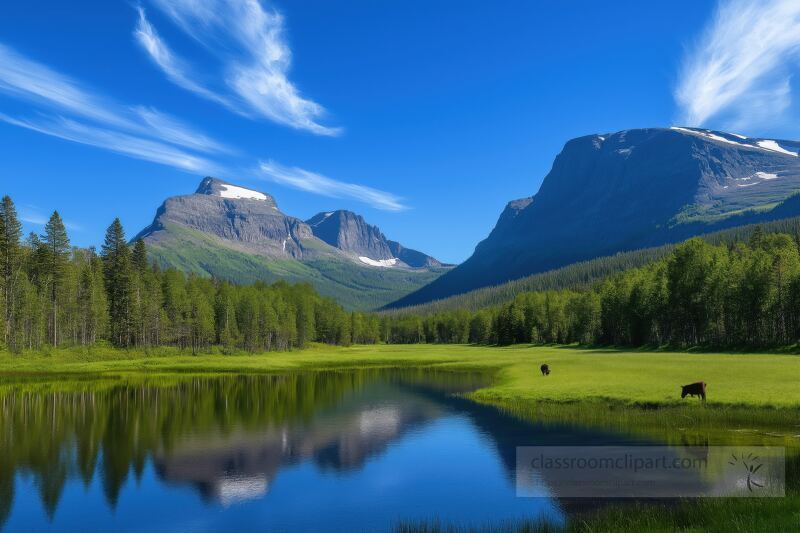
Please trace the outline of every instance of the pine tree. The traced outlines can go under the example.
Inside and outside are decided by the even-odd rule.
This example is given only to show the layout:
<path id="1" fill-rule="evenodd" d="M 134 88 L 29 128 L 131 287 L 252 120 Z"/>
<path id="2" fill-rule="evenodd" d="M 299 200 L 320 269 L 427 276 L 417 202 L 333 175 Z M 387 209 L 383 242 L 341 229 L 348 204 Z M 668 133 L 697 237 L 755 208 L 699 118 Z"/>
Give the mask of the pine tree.
<path id="1" fill-rule="evenodd" d="M 111 341 L 118 346 L 127 347 L 130 343 L 131 310 L 132 266 L 130 249 L 125 239 L 124 230 L 118 217 L 112 223 L 107 230 L 104 243 L 101 250 L 104 268 L 104 275 L 109 311 Z"/>
<path id="2" fill-rule="evenodd" d="M 764 238 L 764 233 L 762 225 L 756 226 L 751 235 L 749 241 L 749 246 L 754 249 L 760 247 L 763 242 Z"/>
<path id="3" fill-rule="evenodd" d="M 215 307 L 216 329 L 218 333 L 217 342 L 229 351 L 236 343 L 238 336 L 236 309 L 233 295 L 234 291 L 231 285 L 227 282 L 223 282 L 218 285 L 215 300 Z"/>
<path id="4" fill-rule="evenodd" d="M 70 245 L 64 224 L 58 212 L 55 210 L 45 226 L 45 232 L 41 239 L 44 251 L 44 270 L 48 278 L 50 286 L 51 324 L 51 339 L 53 346 L 58 346 L 58 319 L 59 297 L 62 284 L 68 265 L 70 250 Z"/>
<path id="5" fill-rule="evenodd" d="M 132 254 L 132 263 L 135 270 L 140 274 L 145 272 L 148 267 L 148 260 L 146 246 L 142 239 L 137 239 L 134 244 Z"/>
<path id="6" fill-rule="evenodd" d="M 78 293 L 79 331 L 82 345 L 93 345 L 98 339 L 103 338 L 106 332 L 108 313 L 102 268 L 102 264 L 96 256 L 92 247 L 89 252 L 88 260 L 80 271 Z"/>
<path id="7" fill-rule="evenodd" d="M 2 320 L 2 328 L 5 344 L 9 346 L 9 336 L 11 329 L 10 303 L 7 298 L 11 291 L 9 280 L 5 279 L 4 270 L 0 264 L 0 291 L 2 291 L 2 298 L 0 301 L 0 320 Z M 5 226 L 5 219 L 0 212 L 0 260 L 1 262 L 7 248 Z"/>
<path id="8" fill-rule="evenodd" d="M 134 340 L 134 344 L 142 346 L 147 344 L 146 336 L 147 292 L 144 284 L 148 269 L 147 252 L 143 240 L 137 239 L 134 244 L 131 257 L 131 262 L 133 271 L 131 278 L 132 285 L 131 292 L 131 309 L 130 326 L 133 333 Z"/>
<path id="9" fill-rule="evenodd" d="M 9 196 L 4 196 L 0 202 L 0 283 L 2 287 L 3 303 L 5 314 L 4 343 L 14 348 L 11 335 L 15 313 L 15 298 L 14 291 L 16 283 L 16 278 L 21 268 L 21 248 L 20 241 L 22 233 L 22 226 L 18 218 L 14 204 Z"/>

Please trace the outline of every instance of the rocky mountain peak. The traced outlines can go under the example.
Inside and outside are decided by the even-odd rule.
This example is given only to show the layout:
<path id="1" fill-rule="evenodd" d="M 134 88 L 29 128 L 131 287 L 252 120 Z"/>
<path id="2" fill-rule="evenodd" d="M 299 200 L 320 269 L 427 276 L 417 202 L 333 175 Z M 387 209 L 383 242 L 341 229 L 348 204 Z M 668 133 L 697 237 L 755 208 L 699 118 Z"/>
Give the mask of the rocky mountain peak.
<path id="1" fill-rule="evenodd" d="M 369 224 L 362 216 L 347 210 L 338 210 L 319 213 L 306 222 L 315 236 L 330 245 L 355 256 L 363 263 L 371 266 L 390 267 L 405 265 L 415 268 L 443 267 L 443 263 L 434 258 L 416 250 L 406 248 L 396 241 L 388 240 L 377 226 Z"/>
<path id="2" fill-rule="evenodd" d="M 319 213 L 305 222 L 311 227 L 315 236 L 332 246 L 347 252 L 376 261 L 394 259 L 386 238 L 377 227 L 367 223 L 362 216 L 347 210 L 335 210 L 337 211 Z"/>
<path id="3" fill-rule="evenodd" d="M 219 179 L 212 177 L 205 177 L 201 182 L 196 191 L 195 194 L 215 196 L 231 200 L 250 200 L 266 202 L 269 206 L 277 208 L 277 204 L 274 198 L 270 195 L 262 192 L 231 184 Z"/>
<path id="4" fill-rule="evenodd" d="M 800 204 L 793 196 L 800 190 L 800 143 L 796 141 L 747 137 L 734 133 L 678 126 L 667 128 L 630 129 L 612 133 L 586 135 L 568 141 L 558 155 L 535 196 L 509 202 L 489 236 L 479 244 L 469 259 L 428 286 L 396 303 L 397 306 L 416 304 L 558 268 L 579 261 L 682 240 L 692 236 L 730 227 L 798 215 Z"/>
<path id="5" fill-rule="evenodd" d="M 292 283 L 305 282 L 313 284 L 323 295 L 335 297 L 350 309 L 377 308 L 426 284 L 443 273 L 438 261 L 420 252 L 405 249 L 394 241 L 388 241 L 377 227 L 369 225 L 360 215 L 344 210 L 321 213 L 311 219 L 314 229 L 307 223 L 280 211 L 271 195 L 207 176 L 194 193 L 169 197 L 158 207 L 154 220 L 135 237 L 145 240 L 152 257 L 163 267 L 170 267 L 240 283 L 285 280 Z M 326 236 L 325 241 L 314 233 Z"/>

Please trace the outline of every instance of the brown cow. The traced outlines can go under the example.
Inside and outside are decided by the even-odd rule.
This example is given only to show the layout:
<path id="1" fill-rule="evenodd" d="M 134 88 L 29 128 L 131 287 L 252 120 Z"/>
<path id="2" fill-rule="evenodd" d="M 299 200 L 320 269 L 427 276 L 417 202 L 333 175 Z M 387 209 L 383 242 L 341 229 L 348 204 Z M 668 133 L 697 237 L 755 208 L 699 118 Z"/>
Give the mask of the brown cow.
<path id="1" fill-rule="evenodd" d="M 695 396 L 700 396 L 704 402 L 706 399 L 706 383 L 701 381 L 690 384 L 682 386 L 681 398 L 685 398 L 687 395 L 694 397 Z"/>
<path id="2" fill-rule="evenodd" d="M 543 376 L 546 376 L 550 374 L 549 364 L 542 364 L 540 368 L 541 371 Z"/>

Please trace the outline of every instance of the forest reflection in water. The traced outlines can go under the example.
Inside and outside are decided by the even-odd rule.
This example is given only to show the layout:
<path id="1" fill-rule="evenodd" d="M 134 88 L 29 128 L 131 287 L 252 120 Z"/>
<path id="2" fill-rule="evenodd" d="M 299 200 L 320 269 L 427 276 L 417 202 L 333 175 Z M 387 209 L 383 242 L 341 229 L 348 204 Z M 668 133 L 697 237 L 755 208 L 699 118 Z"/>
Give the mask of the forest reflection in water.
<path id="1" fill-rule="evenodd" d="M 133 380 L 6 380 L 0 387 L 0 527 L 10 530 L 123 530 L 127 529 L 236 530 L 258 524 L 271 529 L 312 530 L 386 530 L 399 521 L 436 519 L 476 526 L 518 519 L 543 519 L 562 524 L 568 515 L 609 502 L 567 499 L 554 488 L 553 479 L 543 479 L 536 498 L 517 498 L 515 473 L 517 446 L 668 445 L 678 455 L 689 449 L 708 449 L 707 433 L 674 432 L 655 438 L 639 432 L 609 431 L 576 423 L 528 422 L 459 395 L 488 383 L 490 375 L 427 369 L 330 371 L 278 374 L 202 376 L 163 375 Z M 798 458 L 792 453 L 787 459 L 788 488 L 796 490 Z M 727 444 L 728 436 L 711 444 Z"/>
<path id="2" fill-rule="evenodd" d="M 309 460 L 324 469 L 346 470 L 359 467 L 366 459 L 380 451 L 403 432 L 440 416 L 444 408 L 432 399 L 404 391 L 404 386 L 433 391 L 438 395 L 471 390 L 486 382 L 486 375 L 425 370 L 315 372 L 274 375 L 241 375 L 217 377 L 161 377 L 131 381 L 82 381 L 53 383 L 23 380 L 0 388 L 0 526 L 7 520 L 14 504 L 15 486 L 23 475 L 37 491 L 44 513 L 52 521 L 68 481 L 80 480 L 86 488 L 94 481 L 99 482 L 108 508 L 115 509 L 125 483 L 141 480 L 149 460 L 163 484 L 194 486 L 205 501 L 226 505 L 263 496 L 280 467 Z"/>

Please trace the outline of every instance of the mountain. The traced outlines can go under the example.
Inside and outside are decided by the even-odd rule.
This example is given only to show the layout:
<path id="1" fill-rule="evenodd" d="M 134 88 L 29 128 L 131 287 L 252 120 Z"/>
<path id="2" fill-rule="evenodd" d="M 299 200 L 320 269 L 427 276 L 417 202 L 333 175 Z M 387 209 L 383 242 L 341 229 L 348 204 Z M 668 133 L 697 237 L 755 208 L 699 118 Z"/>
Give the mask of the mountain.
<path id="1" fill-rule="evenodd" d="M 674 127 L 624 130 L 613 134 L 588 135 L 567 142 L 535 196 L 510 202 L 500 216 L 494 229 L 468 260 L 425 287 L 393 303 L 390 307 L 400 307 L 428 302 L 482 287 L 490 286 L 597 257 L 679 241 L 695 235 L 741 225 L 785 218 L 800 214 L 800 196 L 794 196 L 800 189 L 800 142 L 746 137 L 736 134 L 692 128 Z"/>
<path id="2" fill-rule="evenodd" d="M 402 316 L 407 314 L 426 315 L 459 310 L 476 311 L 512 302 L 519 294 L 526 292 L 539 292 L 568 289 L 584 289 L 609 276 L 635 268 L 639 268 L 663 258 L 673 252 L 678 243 L 670 243 L 658 246 L 617 253 L 611 256 L 603 256 L 570 264 L 559 268 L 527 276 L 496 285 L 476 289 L 448 297 L 417 305 L 404 307 L 391 311 L 392 316 Z M 725 245 L 729 247 L 748 242 L 757 230 L 765 234 L 784 233 L 800 239 L 800 215 L 777 220 L 733 227 L 696 236 L 713 245 Z"/>
<path id="3" fill-rule="evenodd" d="M 389 240 L 385 237 L 378 227 L 369 224 L 359 215 L 350 211 L 342 210 L 319 213 L 310 219 L 306 221 L 315 236 L 328 244 L 346 252 L 350 252 L 358 257 L 361 262 L 369 265 L 392 266 L 400 264 L 415 268 L 441 267 L 446 266 L 434 258 L 418 251 L 404 248 L 399 242 Z"/>
<path id="4" fill-rule="evenodd" d="M 151 256 L 162 266 L 242 283 L 251 283 L 258 280 L 271 282 L 283 279 L 292 282 L 311 282 L 321 294 L 335 298 L 348 308 L 357 309 L 376 308 L 397 299 L 430 282 L 446 271 L 447 267 L 431 257 L 387 240 L 379 229 L 366 223 L 362 217 L 347 211 L 334 211 L 329 218 L 323 213 L 306 222 L 281 212 L 271 195 L 207 177 L 200 184 L 195 193 L 168 198 L 158 209 L 151 225 L 141 231 L 134 239 L 143 239 L 148 246 Z"/>

